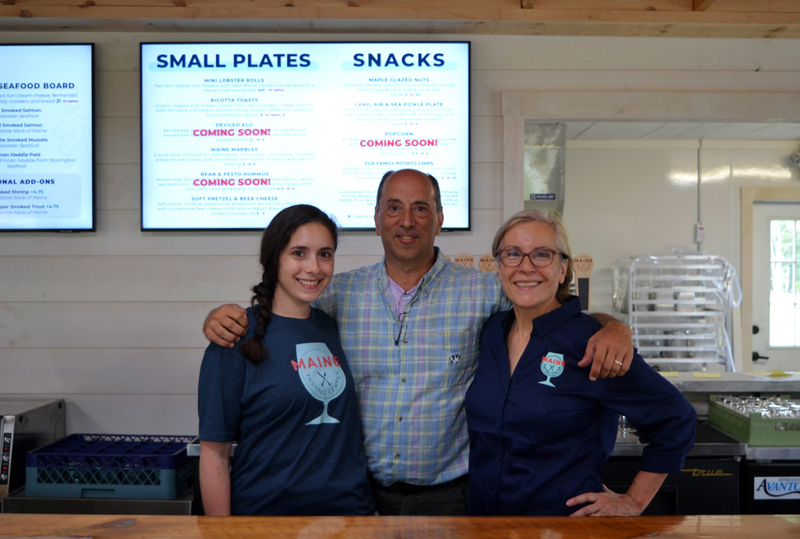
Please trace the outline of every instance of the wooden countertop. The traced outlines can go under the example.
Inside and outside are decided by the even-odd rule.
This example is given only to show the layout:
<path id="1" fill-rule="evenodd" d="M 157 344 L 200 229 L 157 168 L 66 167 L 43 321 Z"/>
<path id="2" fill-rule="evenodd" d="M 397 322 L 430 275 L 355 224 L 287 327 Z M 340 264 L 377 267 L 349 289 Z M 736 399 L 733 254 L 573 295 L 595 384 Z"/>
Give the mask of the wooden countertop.
<path id="1" fill-rule="evenodd" d="M 571 539 L 619 539 L 632 537 L 727 539 L 762 537 L 795 539 L 800 537 L 800 515 L 774 515 L 686 516 L 618 518 L 514 517 L 237 517 L 230 518 L 175 516 L 42 515 L 22 514 L 1 514 L 0 519 L 0 537 L 86 537 L 120 539 L 201 539 L 224 538 L 248 539 L 281 538 L 301 539 L 376 538 L 398 539 L 402 538 Z"/>

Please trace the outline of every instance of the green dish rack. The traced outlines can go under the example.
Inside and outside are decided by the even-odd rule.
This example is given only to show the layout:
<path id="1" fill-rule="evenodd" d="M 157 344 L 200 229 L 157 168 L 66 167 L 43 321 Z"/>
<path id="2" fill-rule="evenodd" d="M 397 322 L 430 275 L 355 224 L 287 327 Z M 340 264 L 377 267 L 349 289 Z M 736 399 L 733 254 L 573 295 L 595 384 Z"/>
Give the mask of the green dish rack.
<path id="1" fill-rule="evenodd" d="M 708 419 L 710 425 L 739 441 L 754 447 L 785 447 L 800 446 L 800 418 L 764 418 L 761 413 L 750 413 L 748 417 L 743 414 L 731 409 L 717 401 L 719 397 L 718 395 L 710 395 Z"/>

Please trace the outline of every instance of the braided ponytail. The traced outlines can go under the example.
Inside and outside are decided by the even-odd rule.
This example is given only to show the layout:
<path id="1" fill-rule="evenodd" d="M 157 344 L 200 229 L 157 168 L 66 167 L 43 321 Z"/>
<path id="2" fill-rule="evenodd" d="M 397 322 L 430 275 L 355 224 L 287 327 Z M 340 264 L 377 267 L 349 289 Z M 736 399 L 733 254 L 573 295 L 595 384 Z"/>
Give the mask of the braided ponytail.
<path id="1" fill-rule="evenodd" d="M 292 235 L 301 226 L 311 223 L 320 223 L 329 230 L 334 241 L 334 251 L 338 245 L 338 233 L 335 222 L 317 207 L 301 204 L 288 207 L 278 213 L 272 220 L 262 236 L 260 260 L 263 270 L 261 282 L 252 288 L 253 296 L 250 303 L 257 320 L 253 337 L 242 343 L 241 351 L 245 358 L 257 365 L 270 356 L 264 346 L 263 341 L 272 316 L 274 295 L 278 283 L 281 255 L 291 240 Z"/>
<path id="2" fill-rule="evenodd" d="M 275 284 L 263 281 L 252 288 L 254 295 L 250 302 L 256 315 L 257 323 L 252 337 L 243 343 L 241 349 L 242 353 L 248 360 L 257 365 L 269 357 L 268 351 L 263 345 L 263 340 L 271 318 L 272 310 L 272 300 L 274 296 Z M 268 275 L 264 274 L 261 279 L 268 279 Z"/>

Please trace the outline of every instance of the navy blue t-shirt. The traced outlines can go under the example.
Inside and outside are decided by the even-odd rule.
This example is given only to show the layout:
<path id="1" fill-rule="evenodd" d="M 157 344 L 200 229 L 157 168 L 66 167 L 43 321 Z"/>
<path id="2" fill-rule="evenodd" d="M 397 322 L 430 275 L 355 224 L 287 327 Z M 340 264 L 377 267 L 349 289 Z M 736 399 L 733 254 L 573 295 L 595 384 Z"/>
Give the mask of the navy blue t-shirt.
<path id="1" fill-rule="evenodd" d="M 498 313 L 488 320 L 482 331 L 480 359 L 474 380 L 467 392 L 465 403 L 470 441 L 470 483 L 468 515 L 569 515 L 580 508 L 566 506 L 567 500 L 584 492 L 603 492 L 602 467 L 614 447 L 619 413 L 627 416 L 647 445 L 644 450 L 641 469 L 653 473 L 679 472 L 694 441 L 697 414 L 677 388 L 655 371 L 636 353 L 629 371 L 622 377 L 589 381 L 589 368 L 577 367 L 585 351 L 588 340 L 599 328 L 598 320 L 581 313 L 579 298 L 573 298 L 559 308 L 535 319 L 529 342 L 511 377 L 508 357 L 507 336 L 514 319 L 514 311 Z"/>
<path id="2" fill-rule="evenodd" d="M 206 350 L 200 372 L 198 403 L 201 440 L 215 442 L 239 442 L 231 462 L 231 515 L 365 515 L 374 513 L 374 504 L 369 485 L 354 383 L 342 349 L 335 322 L 325 313 L 313 308 L 309 319 L 286 318 L 273 314 L 263 342 L 270 355 L 256 366 L 240 354 L 241 343 L 252 336 L 256 322 L 252 309 L 248 309 L 249 331 L 239 344 L 228 350 L 211 343 Z"/>

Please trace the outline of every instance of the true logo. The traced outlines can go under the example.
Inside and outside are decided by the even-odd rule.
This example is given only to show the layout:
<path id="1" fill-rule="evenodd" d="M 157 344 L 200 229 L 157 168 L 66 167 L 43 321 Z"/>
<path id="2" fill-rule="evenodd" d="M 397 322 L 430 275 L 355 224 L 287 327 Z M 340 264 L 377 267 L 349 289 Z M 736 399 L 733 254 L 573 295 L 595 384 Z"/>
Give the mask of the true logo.
<path id="1" fill-rule="evenodd" d="M 565 364 L 562 354 L 552 352 L 548 352 L 542 359 L 541 368 L 542 373 L 547 377 L 547 380 L 538 382 L 541 384 L 546 385 L 551 387 L 555 387 L 553 383 L 549 379 L 560 376 L 563 372 Z"/>
<path id="2" fill-rule="evenodd" d="M 458 364 L 458 363 L 461 358 L 460 354 L 451 354 L 448 359 L 448 363 L 450 366 L 454 366 Z"/>

